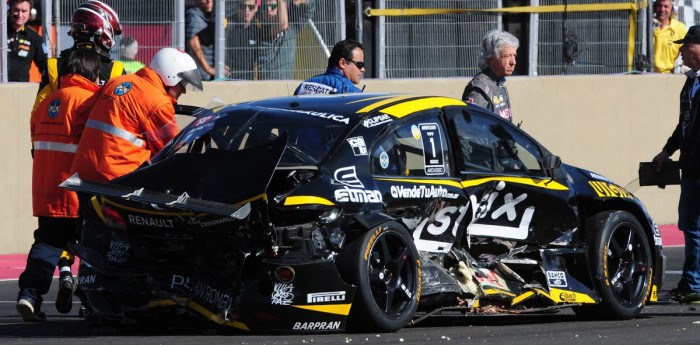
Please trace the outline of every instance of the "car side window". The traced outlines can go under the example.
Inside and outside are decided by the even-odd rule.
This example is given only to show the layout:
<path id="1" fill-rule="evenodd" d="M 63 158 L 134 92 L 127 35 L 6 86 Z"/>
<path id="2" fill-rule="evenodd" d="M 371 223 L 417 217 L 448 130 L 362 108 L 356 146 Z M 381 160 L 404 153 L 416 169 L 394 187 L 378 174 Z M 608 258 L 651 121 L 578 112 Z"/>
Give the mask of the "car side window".
<path id="1" fill-rule="evenodd" d="M 483 114 L 476 112 L 465 112 L 460 116 L 456 116 L 454 120 L 460 146 L 462 162 L 462 169 L 468 172 L 489 172 L 535 176 L 544 176 L 541 166 L 541 155 L 538 145 L 510 126 L 489 114 Z"/>
<path id="2" fill-rule="evenodd" d="M 444 127 L 437 114 L 429 116 L 425 116 L 402 123 L 381 140 L 372 150 L 372 173 L 379 175 L 402 176 L 412 176 L 445 177 L 449 176 L 449 158 Z"/>

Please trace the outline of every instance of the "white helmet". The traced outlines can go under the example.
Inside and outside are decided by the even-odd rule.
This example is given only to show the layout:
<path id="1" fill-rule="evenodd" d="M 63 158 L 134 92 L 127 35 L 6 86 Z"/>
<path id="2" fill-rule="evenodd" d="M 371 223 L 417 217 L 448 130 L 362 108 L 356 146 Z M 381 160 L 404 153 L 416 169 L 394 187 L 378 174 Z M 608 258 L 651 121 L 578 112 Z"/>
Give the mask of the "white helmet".
<path id="1" fill-rule="evenodd" d="M 157 73 L 166 86 L 175 86 L 183 80 L 187 83 L 182 85 L 184 86 L 188 83 L 200 90 L 203 90 L 202 78 L 195 62 L 191 56 L 183 51 L 173 48 L 163 48 L 156 53 L 150 63 L 149 67 Z"/>

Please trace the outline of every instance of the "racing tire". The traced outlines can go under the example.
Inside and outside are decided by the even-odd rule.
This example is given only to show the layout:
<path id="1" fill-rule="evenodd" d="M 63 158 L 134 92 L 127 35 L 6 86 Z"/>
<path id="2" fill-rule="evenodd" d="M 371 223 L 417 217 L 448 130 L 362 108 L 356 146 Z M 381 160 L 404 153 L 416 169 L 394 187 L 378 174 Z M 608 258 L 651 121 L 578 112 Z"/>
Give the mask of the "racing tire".
<path id="1" fill-rule="evenodd" d="M 348 331 L 394 332 L 406 326 L 412 319 L 417 308 L 421 290 L 420 259 L 412 238 L 400 223 L 393 221 L 388 221 L 364 233 L 350 242 L 338 258 L 339 268 L 346 280 L 357 287 L 348 322 Z"/>
<path id="2" fill-rule="evenodd" d="M 652 252 L 647 235 L 638 220 L 631 214 L 625 211 L 608 211 L 597 214 L 587 220 L 587 241 L 590 253 L 591 270 L 597 290 L 601 294 L 602 301 L 595 305 L 585 305 L 573 308 L 577 315 L 587 318 L 601 318 L 622 320 L 631 319 L 637 316 L 642 310 L 649 292 L 652 276 Z"/>

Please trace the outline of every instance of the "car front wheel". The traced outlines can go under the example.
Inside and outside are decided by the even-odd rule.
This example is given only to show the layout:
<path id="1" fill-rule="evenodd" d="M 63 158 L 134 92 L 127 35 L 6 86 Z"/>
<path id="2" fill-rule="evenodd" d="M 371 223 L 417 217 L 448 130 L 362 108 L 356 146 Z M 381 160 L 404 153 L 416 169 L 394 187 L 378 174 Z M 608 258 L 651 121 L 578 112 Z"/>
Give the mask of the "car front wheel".
<path id="1" fill-rule="evenodd" d="M 587 223 L 587 241 L 590 249 L 592 270 L 597 288 L 603 300 L 597 305 L 585 305 L 574 309 L 577 314 L 587 317 L 601 317 L 613 319 L 630 319 L 636 317 L 642 310 L 649 290 L 652 274 L 652 253 L 648 238 L 638 220 L 630 213 L 623 211 L 610 211 L 600 213 L 590 218 Z"/>

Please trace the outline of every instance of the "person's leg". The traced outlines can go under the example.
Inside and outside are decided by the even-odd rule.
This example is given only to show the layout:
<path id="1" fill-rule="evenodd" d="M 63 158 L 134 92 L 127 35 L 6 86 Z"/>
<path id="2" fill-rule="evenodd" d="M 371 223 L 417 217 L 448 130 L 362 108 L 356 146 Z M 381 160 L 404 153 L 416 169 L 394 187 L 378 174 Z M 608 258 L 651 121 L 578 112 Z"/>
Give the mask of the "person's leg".
<path id="1" fill-rule="evenodd" d="M 49 217 L 39 217 L 38 222 L 38 227 L 34 233 L 34 243 L 29 252 L 25 269 L 19 278 L 18 282 L 20 290 L 18 297 L 17 309 L 26 321 L 44 321 L 45 319 L 41 310 L 41 305 L 43 301 L 43 297 L 49 290 L 53 277 L 53 273 L 58 262 L 62 250 L 56 247 L 55 244 L 61 241 L 52 227 L 52 223 Z"/>
<path id="2" fill-rule="evenodd" d="M 679 204 L 679 229 L 684 232 L 685 246 L 685 259 L 681 279 L 678 284 L 678 289 L 682 292 L 677 299 L 683 302 L 700 302 L 700 179 L 689 179 L 683 178 L 681 181 L 681 194 Z"/>
<path id="3" fill-rule="evenodd" d="M 69 313 L 72 308 L 72 301 L 74 282 L 71 267 L 74 261 L 74 257 L 68 247 L 68 243 L 76 243 L 76 234 L 77 218 L 57 218 L 55 221 L 55 229 L 60 235 L 62 245 L 57 246 L 63 250 L 58 262 L 59 274 L 59 287 L 55 303 L 56 309 L 61 313 Z"/>

